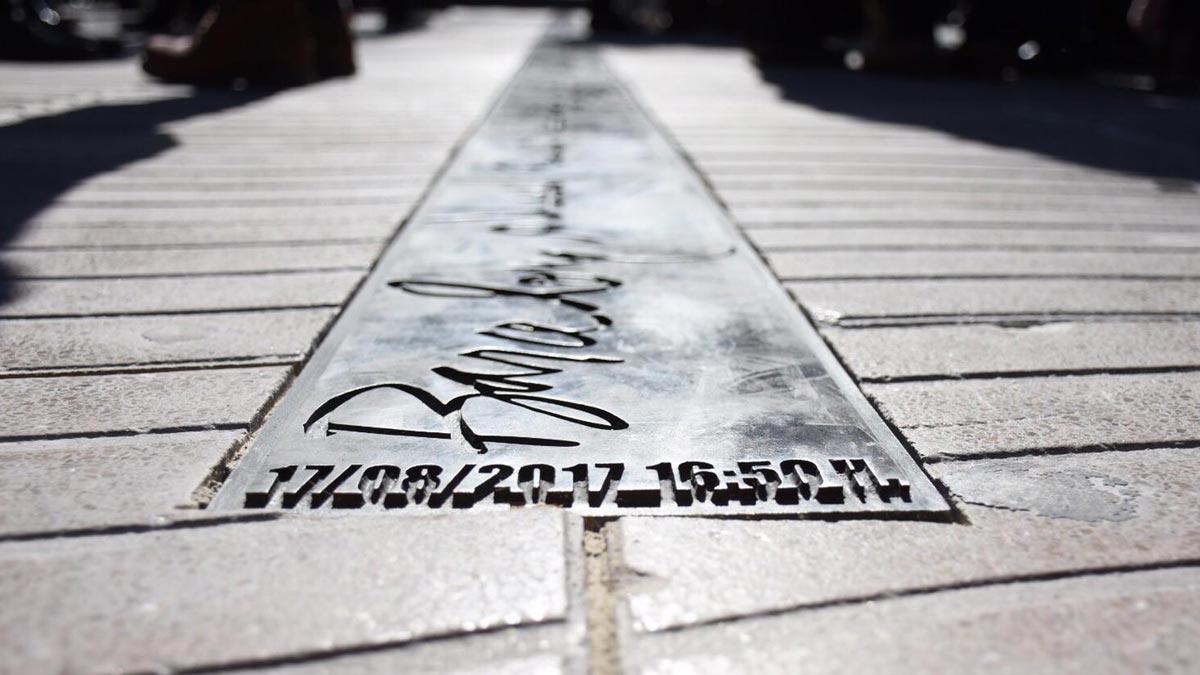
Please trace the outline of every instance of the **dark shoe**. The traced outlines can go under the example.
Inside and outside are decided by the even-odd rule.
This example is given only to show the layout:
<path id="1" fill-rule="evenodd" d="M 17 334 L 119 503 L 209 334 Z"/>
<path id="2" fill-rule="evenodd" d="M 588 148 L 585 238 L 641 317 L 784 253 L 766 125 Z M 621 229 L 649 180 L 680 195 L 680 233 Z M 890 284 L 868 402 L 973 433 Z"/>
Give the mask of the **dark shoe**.
<path id="1" fill-rule="evenodd" d="M 179 38 L 156 36 L 148 42 L 142 68 L 151 75 L 167 81 L 189 83 L 225 83 L 239 78 L 260 85 L 294 85 L 307 83 L 317 79 L 314 55 L 315 48 L 308 12 L 303 0 L 227 0 L 216 5 L 205 14 L 193 36 Z"/>
<path id="2" fill-rule="evenodd" d="M 315 47 L 314 56 L 314 67 L 319 78 L 343 77 L 353 75 L 356 71 L 352 39 L 349 27 L 349 16 L 341 10 L 339 3 L 322 0 L 310 0 L 311 32 Z"/>

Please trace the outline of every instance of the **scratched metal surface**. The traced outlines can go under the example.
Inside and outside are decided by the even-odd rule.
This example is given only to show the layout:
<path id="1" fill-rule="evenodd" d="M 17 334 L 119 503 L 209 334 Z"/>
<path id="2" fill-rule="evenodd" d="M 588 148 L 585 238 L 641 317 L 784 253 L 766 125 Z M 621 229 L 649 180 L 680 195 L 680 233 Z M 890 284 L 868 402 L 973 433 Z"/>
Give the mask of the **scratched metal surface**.
<path id="1" fill-rule="evenodd" d="M 219 509 L 387 510 L 398 515 L 550 504 L 593 514 L 681 514 L 939 512 L 949 507 L 860 393 L 684 161 L 621 87 L 592 48 L 574 41 L 574 28 L 564 22 L 546 37 L 388 252 L 227 481 L 212 506 Z"/>

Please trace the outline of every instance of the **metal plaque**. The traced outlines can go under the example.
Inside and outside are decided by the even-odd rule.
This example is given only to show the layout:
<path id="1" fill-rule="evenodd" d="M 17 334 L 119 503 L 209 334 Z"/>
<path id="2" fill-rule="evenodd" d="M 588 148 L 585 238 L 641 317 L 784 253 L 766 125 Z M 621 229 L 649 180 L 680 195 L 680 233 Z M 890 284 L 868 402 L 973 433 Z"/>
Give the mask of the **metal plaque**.
<path id="1" fill-rule="evenodd" d="M 545 38 L 379 263 L 213 502 L 216 509 L 369 510 L 413 514 L 551 504 L 590 514 L 688 514 L 942 512 L 949 507 L 872 408 L 697 177 L 606 68 L 596 50 L 573 39 L 569 25 L 560 25 Z"/>

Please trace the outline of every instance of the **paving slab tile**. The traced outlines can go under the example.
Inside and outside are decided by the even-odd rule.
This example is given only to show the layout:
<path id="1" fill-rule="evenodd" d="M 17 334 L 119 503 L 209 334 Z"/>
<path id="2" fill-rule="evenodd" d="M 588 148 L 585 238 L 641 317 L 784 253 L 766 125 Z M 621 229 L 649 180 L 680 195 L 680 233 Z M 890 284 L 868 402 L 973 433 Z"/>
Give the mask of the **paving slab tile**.
<path id="1" fill-rule="evenodd" d="M 366 191 L 318 194 L 288 193 L 270 194 L 264 191 L 248 192 L 244 194 L 230 193 L 215 197 L 211 194 L 196 193 L 186 194 L 180 192 L 156 195 L 143 193 L 127 195 L 100 192 L 100 196 L 68 194 L 55 199 L 55 208 L 109 209 L 114 208 L 128 209 L 134 212 L 151 208 L 210 209 L 214 201 L 218 201 L 224 207 L 254 208 L 276 206 L 284 208 L 302 206 L 308 206 L 313 208 L 350 207 L 381 205 L 402 208 L 411 208 L 419 195 L 411 191 L 404 195 L 375 191 Z"/>
<path id="2" fill-rule="evenodd" d="M 1086 675 L 1105 673 L 1188 673 L 1200 668 L 1200 616 L 1193 610 L 1200 599 L 1200 571 L 1194 567 L 959 590 L 759 618 L 656 636 L 638 637 L 628 647 L 629 673 L 793 673 L 797 672 L 902 674 L 913 673 L 1056 673 Z"/>
<path id="3" fill-rule="evenodd" d="M 786 199 L 795 197 L 794 191 L 829 191 L 853 194 L 886 194 L 890 191 L 937 193 L 980 192 L 990 194 L 1006 194 L 1107 197 L 1115 196 L 1156 198 L 1169 195 L 1161 190 L 1159 184 L 1148 178 L 1106 178 L 1059 180 L 1043 176 L 1033 179 L 1026 177 L 991 176 L 986 178 L 945 175 L 906 175 L 866 169 L 852 179 L 839 173 L 799 175 L 792 171 L 784 171 L 780 177 L 736 175 L 722 175 L 713 182 L 720 193 L 731 203 L 748 203 L 758 200 Z M 1192 193 L 1184 192 L 1168 196 L 1177 199 L 1197 198 Z"/>
<path id="4" fill-rule="evenodd" d="M 7 599 L 0 610 L 0 670 L 25 673 L 149 671 L 284 657 L 289 655 L 405 642 L 508 626 L 563 621 L 568 611 L 564 514 L 541 508 L 492 515 L 437 517 L 401 521 L 385 517 L 334 517 L 285 519 L 123 535 L 11 543 L 0 546 L 0 595 Z"/>
<path id="5" fill-rule="evenodd" d="M 107 189 L 76 188 L 56 199 L 57 204 L 124 205 L 136 205 L 142 208 L 149 204 L 205 207 L 216 201 L 228 205 L 241 205 L 257 203 L 334 204 L 376 203 L 398 205 L 411 204 L 420 194 L 423 185 L 408 185 L 395 181 L 388 186 L 326 186 L 307 190 L 262 188 L 244 185 L 240 187 L 201 185 L 168 189 L 156 186 L 132 185 L 121 190 Z"/>
<path id="6" fill-rule="evenodd" d="M 1083 221 L 1101 225 L 1185 225 L 1189 227 L 1200 227 L 1200 216 L 1194 208 L 1168 209 L 1089 209 L 1042 208 L 1015 209 L 1010 205 L 984 205 L 971 207 L 952 205 L 924 204 L 876 205 L 863 204 L 854 206 L 844 205 L 829 205 L 782 207 L 757 206 L 733 208 L 732 212 L 737 222 L 748 225 L 768 223 L 816 223 L 824 225 L 841 222 L 869 222 L 873 223 L 902 222 L 923 223 L 933 221 L 951 222 L 960 224 L 983 223 L 1001 220 L 1015 220 L 1029 225 L 1053 225 Z"/>
<path id="7" fill-rule="evenodd" d="M 875 209 L 886 204 L 900 208 L 923 207 L 1013 210 L 1018 213 L 1031 210 L 1042 212 L 1057 210 L 1069 212 L 1099 213 L 1103 212 L 1163 214 L 1187 213 L 1200 209 L 1200 199 L 1190 193 L 1173 193 L 1121 194 L 1099 191 L 1094 194 L 1073 194 L 1056 191 L 994 191 L 979 185 L 975 190 L 963 191 L 904 189 L 884 189 L 852 191 L 813 187 L 792 188 L 774 191 L 722 191 L 722 198 L 733 209 L 779 208 L 837 206 Z"/>
<path id="8" fill-rule="evenodd" d="M 747 235 L 756 246 L 765 251 L 799 250 L 838 247 L 895 251 L 907 249 L 1035 249 L 1069 248 L 1078 250 L 1095 249 L 1141 250 L 1182 249 L 1194 251 L 1200 247 L 1200 232 L 1107 231 L 1101 230 L 998 229 L 990 228 L 956 229 L 944 227 L 914 228 L 855 227 L 851 228 L 763 228 L 746 230 Z"/>
<path id="9" fill-rule="evenodd" d="M 923 457 L 965 457 L 1037 451 L 1049 448 L 1087 448 L 1200 442 L 1200 372 L 1140 374 L 1109 374 L 954 381 L 938 381 L 864 385 L 863 389 Z"/>
<path id="10" fill-rule="evenodd" d="M 931 143 L 916 139 L 907 142 L 879 143 L 874 139 L 865 139 L 860 143 L 844 138 L 809 138 L 804 145 L 789 144 L 785 138 L 774 145 L 748 143 L 744 145 L 708 148 L 689 146 L 689 153 L 695 156 L 701 164 L 710 160 L 743 160 L 788 162 L 794 159 L 805 159 L 836 154 L 840 156 L 871 156 L 884 159 L 935 164 L 949 164 L 977 162 L 999 167 L 1032 163 L 1037 163 L 1037 155 L 1028 152 L 1000 149 L 967 143 Z"/>
<path id="11" fill-rule="evenodd" d="M 582 647 L 570 625 L 546 624 L 501 630 L 484 634 L 457 636 L 414 644 L 401 644 L 396 648 L 324 658 L 320 654 L 311 659 L 271 666 L 269 672 L 285 675 L 394 675 L 398 673 L 445 673 L 449 675 L 560 675 L 582 672 L 571 664 L 581 662 Z M 260 667 L 225 671 L 232 675 L 250 675 L 263 672 Z"/>
<path id="12" fill-rule="evenodd" d="M 1133 255 L 1120 253 L 1098 253 L 1078 251 L 1029 251 L 1016 253 L 1009 251 L 891 251 L 874 251 L 770 252 L 766 257 L 776 274 L 783 280 L 861 278 L 1016 277 L 1079 277 L 1200 278 L 1200 253 L 1157 252 Z"/>
<path id="13" fill-rule="evenodd" d="M 324 176 L 262 175 L 248 175 L 241 177 L 202 174 L 194 172 L 174 177 L 169 171 L 140 173 L 121 171 L 106 173 L 77 184 L 71 194 L 93 194 L 108 193 L 121 194 L 140 193 L 150 196 L 163 192 L 179 191 L 212 195 L 250 191 L 268 193 L 291 192 L 321 193 L 366 190 L 396 190 L 421 191 L 428 185 L 433 166 L 427 171 L 396 171 L 374 175 L 347 175 L 334 172 Z M 247 132 L 234 130 L 235 134 Z"/>
<path id="14" fill-rule="evenodd" d="M 163 429 L 216 428 L 248 425 L 274 392 L 283 386 L 291 370 L 287 367 L 257 367 L 152 373 L 0 379 L 0 439 L 27 439 L 42 435 L 94 435 Z"/>
<path id="15" fill-rule="evenodd" d="M 386 164 L 393 160 L 435 160 L 444 158 L 447 149 L 439 147 L 411 148 L 377 144 L 373 147 L 353 144 L 330 146 L 319 145 L 309 148 L 294 141 L 281 140 L 269 141 L 250 148 L 259 152 L 244 152 L 240 144 L 221 143 L 209 144 L 194 144 L 186 143 L 165 149 L 147 162 L 168 163 L 181 166 L 228 163 L 244 167 L 261 167 L 265 169 L 300 162 L 315 164 Z M 120 147 L 108 142 L 96 143 L 97 150 L 103 152 L 111 148 L 120 153 Z M 79 143 L 86 147 L 88 143 Z"/>
<path id="16" fill-rule="evenodd" d="M 1007 327 L 990 325 L 844 329 L 826 326 L 822 333 L 858 379 L 884 380 L 890 378 L 954 376 L 988 374 L 1200 367 L 1200 322 L 1165 322 L 1059 322 L 1020 327 Z"/>
<path id="17" fill-rule="evenodd" d="M 633 631 L 648 632 L 795 608 L 1010 578 L 1067 573 L 1078 570 L 1180 563 L 1200 559 L 1200 521 L 1195 518 L 1200 498 L 1191 477 L 1200 466 L 1200 454 L 1190 450 L 1155 450 L 940 463 L 930 467 L 931 474 L 946 486 L 970 524 L 907 521 L 765 521 L 627 518 L 621 521 L 624 594 Z"/>
<path id="18" fill-rule="evenodd" d="M 191 495 L 225 453 L 244 433 L 239 431 L 208 431 L 176 434 L 153 434 L 122 438 L 71 439 L 0 444 L 0 538 L 84 529 L 158 525 L 206 516 L 205 512 L 192 508 Z"/>
<path id="19" fill-rule="evenodd" d="M 123 166 L 117 171 L 98 175 L 95 180 L 106 183 L 122 183 L 141 180 L 188 181 L 189 186 L 214 181 L 221 182 L 244 179 L 261 180 L 268 176 L 271 180 L 290 181 L 378 179 L 382 177 L 396 177 L 419 176 L 425 181 L 444 161 L 444 157 L 421 159 L 402 158 L 382 163 L 341 163 L 321 164 L 302 161 L 270 168 L 269 173 L 258 167 L 249 167 L 226 163 L 199 164 L 195 163 L 185 164 L 163 163 L 146 160 Z M 380 121 L 381 125 L 396 122 L 394 120 Z"/>
<path id="20" fill-rule="evenodd" d="M 147 275 L 186 275 L 314 270 L 366 269 L 373 262 L 381 247 L 379 243 L 330 243 L 322 246 L 274 246 L 174 249 L 164 247 L 140 250 L 102 251 L 0 251 L 0 262 L 9 278 L 133 277 Z"/>
<path id="21" fill-rule="evenodd" d="M 1193 281 L 1157 280 L 1121 280 L 997 279 L 993 280 L 889 280 L 818 282 L 789 282 L 785 286 L 818 321 L 835 322 L 847 318 L 1013 314 L 1200 313 L 1200 283 Z"/>
<path id="22" fill-rule="evenodd" d="M 0 317 L 44 318 L 114 314 L 150 314 L 154 313 L 290 307 L 313 307 L 341 305 L 363 275 L 362 271 L 263 274 L 250 278 L 243 275 L 176 278 L 73 280 L 20 280 L 11 283 L 11 291 L 16 296 L 0 306 Z"/>
<path id="23" fill-rule="evenodd" d="M 288 223 L 197 225 L 176 224 L 167 226 L 159 224 L 123 225 L 104 227 L 85 226 L 77 227 L 34 227 L 24 229 L 5 244 L 5 249 L 84 247 L 88 248 L 182 246 L 209 246 L 286 243 L 291 246 L 320 244 L 344 241 L 367 243 L 382 242 L 396 229 L 396 223 L 376 220 L 363 223 Z"/>
<path id="24" fill-rule="evenodd" d="M 385 222 L 394 225 L 400 222 L 409 209 L 409 205 L 367 206 L 334 206 L 319 208 L 308 205 L 287 206 L 271 205 L 225 206 L 211 205 L 201 209 L 184 207 L 176 208 L 153 206 L 138 208 L 123 206 L 104 207 L 63 205 L 48 207 L 29 220 L 28 225 L 47 226 L 101 226 L 143 224 L 160 224 L 165 225 L 184 224 L 233 223 L 237 224 L 266 223 L 294 224 L 301 223 L 322 223 L 335 228 L 337 222 Z"/>
<path id="25" fill-rule="evenodd" d="M 783 163 L 764 160 L 705 161 L 703 165 L 704 172 L 718 182 L 732 179 L 740 181 L 749 179 L 779 181 L 790 181 L 839 177 L 869 180 L 875 178 L 893 178 L 912 180 L 915 175 L 923 179 L 927 178 L 973 180 L 1051 181 L 1089 184 L 1096 183 L 1127 184 L 1131 179 L 1126 175 L 1061 164 L 1046 164 L 1000 167 L 969 163 L 941 166 L 867 157 L 856 159 L 836 156 L 828 158 L 815 158 Z"/>
<path id="26" fill-rule="evenodd" d="M 315 339 L 337 312 L 333 309 L 299 309 L 264 312 L 241 312 L 170 316 L 142 316 L 70 319 L 41 319 L 5 322 L 0 329 L 0 373 L 26 370 L 71 369 L 117 366 L 131 366 L 204 361 L 234 361 L 269 358 L 297 361 L 310 350 Z"/>

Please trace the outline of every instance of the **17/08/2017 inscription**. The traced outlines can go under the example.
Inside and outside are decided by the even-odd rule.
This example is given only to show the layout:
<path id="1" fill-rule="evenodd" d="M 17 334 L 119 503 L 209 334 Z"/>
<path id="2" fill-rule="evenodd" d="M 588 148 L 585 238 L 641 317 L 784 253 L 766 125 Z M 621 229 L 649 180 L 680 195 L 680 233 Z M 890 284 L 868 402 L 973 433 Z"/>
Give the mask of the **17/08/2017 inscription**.
<path id="1" fill-rule="evenodd" d="M 786 506 L 808 501 L 826 505 L 841 505 L 848 501 L 910 502 L 910 485 L 895 478 L 882 478 L 865 458 L 746 460 L 726 469 L 705 461 L 661 462 L 640 468 L 657 480 L 657 487 L 639 480 L 640 488 L 621 487 L 628 469 L 624 463 L 582 463 L 560 467 L 539 463 L 516 467 L 505 464 L 465 464 L 452 471 L 435 464 L 418 464 L 406 467 L 393 464 L 310 464 L 275 467 L 245 493 L 245 508 L 314 509 L 318 508 L 349 509 L 375 508 L 462 509 L 484 504 L 519 506 L 543 504 L 574 508 L 687 508 L 696 505 L 724 506 L 731 505 L 752 506 L 760 502 Z"/>

